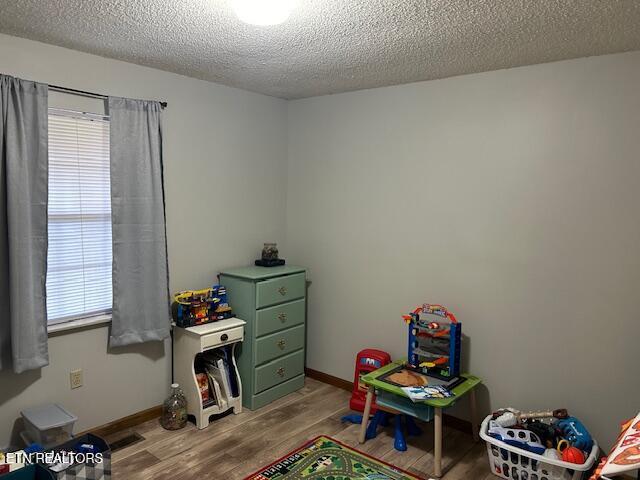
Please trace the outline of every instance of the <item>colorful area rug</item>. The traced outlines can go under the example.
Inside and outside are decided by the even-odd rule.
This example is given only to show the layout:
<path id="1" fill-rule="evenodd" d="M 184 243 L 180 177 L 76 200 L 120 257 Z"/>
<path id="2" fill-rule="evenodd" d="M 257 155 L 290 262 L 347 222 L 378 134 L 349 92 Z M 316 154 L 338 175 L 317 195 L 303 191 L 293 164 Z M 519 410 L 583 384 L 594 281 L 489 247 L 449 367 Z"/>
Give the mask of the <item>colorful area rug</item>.
<path id="1" fill-rule="evenodd" d="M 374 480 L 421 480 L 419 477 L 412 475 L 382 461 L 369 456 L 326 436 L 320 436 L 310 441 L 298 449 L 270 465 L 249 476 L 244 480 L 355 480 L 359 479 Z"/>

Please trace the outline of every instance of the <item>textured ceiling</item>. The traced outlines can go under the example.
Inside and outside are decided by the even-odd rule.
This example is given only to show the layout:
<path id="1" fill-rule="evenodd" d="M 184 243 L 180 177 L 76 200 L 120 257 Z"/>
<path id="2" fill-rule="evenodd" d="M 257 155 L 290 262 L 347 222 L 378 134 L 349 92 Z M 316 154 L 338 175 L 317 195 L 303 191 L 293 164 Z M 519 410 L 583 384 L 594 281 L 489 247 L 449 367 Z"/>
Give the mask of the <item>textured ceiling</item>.
<path id="1" fill-rule="evenodd" d="M 288 99 L 340 92 L 586 56 L 640 49 L 640 0 L 300 0 L 290 19 L 280 26 L 259 27 L 243 24 L 237 20 L 226 0 L 0 0 L 0 32 L 24 37 Z"/>

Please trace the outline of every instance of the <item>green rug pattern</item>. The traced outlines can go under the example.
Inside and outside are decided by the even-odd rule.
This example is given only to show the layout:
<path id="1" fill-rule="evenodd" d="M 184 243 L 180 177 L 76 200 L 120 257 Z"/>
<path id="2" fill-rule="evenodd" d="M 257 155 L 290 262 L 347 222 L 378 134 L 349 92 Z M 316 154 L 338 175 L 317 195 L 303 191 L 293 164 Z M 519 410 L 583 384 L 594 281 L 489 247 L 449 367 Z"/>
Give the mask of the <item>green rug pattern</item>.
<path id="1" fill-rule="evenodd" d="M 420 478 L 410 474 L 340 443 L 326 436 L 321 436 L 309 442 L 299 449 L 291 453 L 269 466 L 250 476 L 245 480 L 295 480 L 299 479 L 310 480 L 421 480 Z"/>

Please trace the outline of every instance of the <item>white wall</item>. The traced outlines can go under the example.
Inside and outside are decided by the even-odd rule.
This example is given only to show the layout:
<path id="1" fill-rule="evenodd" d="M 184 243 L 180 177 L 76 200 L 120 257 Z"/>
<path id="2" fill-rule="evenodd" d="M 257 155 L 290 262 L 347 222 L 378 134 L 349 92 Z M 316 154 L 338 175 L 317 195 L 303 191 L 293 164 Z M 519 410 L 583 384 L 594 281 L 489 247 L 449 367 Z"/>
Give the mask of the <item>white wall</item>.
<path id="1" fill-rule="evenodd" d="M 262 241 L 278 241 L 288 262 L 310 266 L 309 367 L 351 380 L 355 353 L 363 347 L 382 347 L 398 357 L 404 354 L 405 328 L 399 316 L 423 301 L 440 302 L 450 307 L 464 323 L 466 367 L 485 379 L 484 408 L 512 405 L 522 408 L 568 407 L 585 421 L 603 444 L 612 442 L 618 420 L 635 413 L 640 392 L 635 367 L 640 324 L 635 303 L 640 282 L 640 190 L 636 187 L 640 176 L 640 52 L 591 58 L 290 102 L 283 101 L 172 74 L 0 34 L 0 72 L 46 82 L 116 95 L 169 101 L 164 117 L 168 239 L 172 290 L 209 285 L 221 268 L 247 263 L 258 254 Z M 46 401 L 59 401 L 80 416 L 79 431 L 158 405 L 166 394 L 170 371 L 168 345 L 149 344 L 109 352 L 106 327 L 51 337 L 51 366 L 19 376 L 0 371 L 0 445 L 6 444 L 20 409 Z M 85 386 L 71 392 L 67 373 L 76 367 L 85 369 Z"/>
<path id="2" fill-rule="evenodd" d="M 48 83 L 113 95 L 169 101 L 163 117 L 167 225 L 171 290 L 204 287 L 213 283 L 219 269 L 250 263 L 258 254 L 264 241 L 284 242 L 286 179 L 286 103 L 280 100 L 152 69 L 0 34 L 0 72 Z M 18 376 L 0 371 L 0 446 L 8 443 L 11 429 L 22 408 L 49 401 L 59 401 L 80 417 L 76 430 L 84 430 L 160 404 L 166 395 L 170 381 L 170 360 L 168 344 L 149 344 L 110 351 L 107 347 L 107 327 L 50 337 L 50 365 L 42 370 Z M 84 387 L 71 391 L 69 387 L 69 370 L 84 368 Z"/>
<path id="3" fill-rule="evenodd" d="M 584 420 L 603 445 L 613 441 L 619 421 L 638 412 L 640 393 L 637 370 L 640 270 L 640 51 L 487 73 L 289 102 L 289 144 L 287 240 L 289 261 L 310 267 L 308 367 L 351 380 L 357 350 L 377 346 L 397 357 L 405 355 L 406 331 L 400 316 L 422 302 L 443 303 L 461 319 L 465 336 L 465 367 L 485 379 L 484 408 L 514 405 L 522 409 L 565 408 Z"/>

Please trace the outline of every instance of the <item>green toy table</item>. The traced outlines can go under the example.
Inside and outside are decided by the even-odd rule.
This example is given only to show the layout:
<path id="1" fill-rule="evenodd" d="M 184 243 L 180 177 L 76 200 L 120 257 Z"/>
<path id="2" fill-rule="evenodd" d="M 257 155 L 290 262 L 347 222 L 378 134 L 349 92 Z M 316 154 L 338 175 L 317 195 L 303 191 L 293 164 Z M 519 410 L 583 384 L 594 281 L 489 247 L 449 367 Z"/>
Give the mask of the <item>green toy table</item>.
<path id="1" fill-rule="evenodd" d="M 378 391 L 398 396 L 400 401 L 393 405 L 386 401 L 383 409 L 395 410 L 425 420 L 431 420 L 420 412 L 431 412 L 427 407 L 432 407 L 434 415 L 434 474 L 437 478 L 442 476 L 442 410 L 451 407 L 464 396 L 469 393 L 472 429 L 474 440 L 478 441 L 478 425 L 475 388 L 482 383 L 481 379 L 473 375 L 467 374 L 462 374 L 463 382 L 452 389 L 455 396 L 450 398 L 429 400 L 414 403 L 417 408 L 412 408 L 412 402 L 406 396 L 400 387 L 388 383 L 380 378 L 396 368 L 403 365 L 404 361 L 397 361 L 392 363 L 361 377 L 361 382 L 368 386 L 364 413 L 359 438 L 359 443 L 364 443 L 366 438 L 367 421 L 369 417 L 374 394 Z"/>

